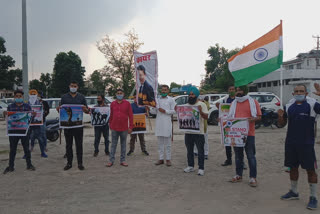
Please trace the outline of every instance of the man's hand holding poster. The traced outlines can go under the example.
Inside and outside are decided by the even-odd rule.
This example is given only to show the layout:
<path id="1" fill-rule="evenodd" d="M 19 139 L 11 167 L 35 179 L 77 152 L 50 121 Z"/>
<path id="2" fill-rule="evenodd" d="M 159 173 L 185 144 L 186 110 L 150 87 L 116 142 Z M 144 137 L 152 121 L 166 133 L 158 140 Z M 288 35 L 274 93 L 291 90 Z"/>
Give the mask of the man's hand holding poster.
<path id="1" fill-rule="evenodd" d="M 82 105 L 62 105 L 60 109 L 60 128 L 67 129 L 74 128 L 83 127 L 83 114 Z"/>
<path id="2" fill-rule="evenodd" d="M 244 147 L 245 145 L 246 138 L 248 134 L 249 126 L 248 120 L 246 118 L 228 119 L 224 118 L 226 119 L 221 119 L 221 127 L 222 143 L 226 146 Z"/>
<path id="3" fill-rule="evenodd" d="M 157 54 L 155 50 L 151 52 L 145 53 L 134 52 L 134 58 L 135 64 L 134 62 L 136 73 L 136 96 L 139 106 L 149 106 L 156 107 L 156 102 L 158 83 L 158 67 Z"/>
<path id="4" fill-rule="evenodd" d="M 107 124 L 109 119 L 110 113 L 110 107 L 92 107 L 94 108 L 90 108 L 91 120 L 91 124 L 94 126 L 103 126 Z"/>
<path id="5" fill-rule="evenodd" d="M 32 105 L 31 108 L 32 106 L 32 111 L 36 113 L 37 114 L 33 117 L 32 117 L 31 121 L 30 126 L 36 126 L 43 125 L 43 106 L 41 105 Z"/>
<path id="6" fill-rule="evenodd" d="M 13 112 L 9 111 L 8 113 L 7 111 L 7 136 L 26 136 L 28 132 L 29 127 L 32 115 L 32 113 L 30 112 Z"/>
<path id="7" fill-rule="evenodd" d="M 179 130 L 183 131 L 192 132 L 200 132 L 200 113 L 198 107 L 199 106 L 177 106 L 176 110 L 178 115 L 178 120 Z"/>
<path id="8" fill-rule="evenodd" d="M 132 134 L 142 133 L 146 133 L 147 132 L 146 123 L 146 116 L 143 112 L 142 114 L 134 114 L 133 117 L 133 127 L 134 125 L 132 132 Z"/>

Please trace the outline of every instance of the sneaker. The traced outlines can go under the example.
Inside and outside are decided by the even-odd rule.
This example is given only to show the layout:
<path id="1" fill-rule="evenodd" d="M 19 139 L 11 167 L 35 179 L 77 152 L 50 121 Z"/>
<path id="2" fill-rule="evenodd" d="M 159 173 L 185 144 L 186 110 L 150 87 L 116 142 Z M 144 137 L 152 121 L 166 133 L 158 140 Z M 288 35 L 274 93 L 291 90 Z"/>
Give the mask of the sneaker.
<path id="1" fill-rule="evenodd" d="M 78 169 L 82 171 L 85 169 L 83 165 L 78 165 Z"/>
<path id="2" fill-rule="evenodd" d="M 164 160 L 159 160 L 154 164 L 156 165 L 160 165 L 164 164 Z"/>
<path id="3" fill-rule="evenodd" d="M 97 157 L 99 152 L 94 152 L 93 156 L 96 157 Z"/>
<path id="4" fill-rule="evenodd" d="M 299 194 L 298 193 L 294 193 L 291 189 L 288 193 L 282 196 L 281 197 L 282 200 L 298 200 L 299 198 Z"/>
<path id="5" fill-rule="evenodd" d="M 64 167 L 64 171 L 66 171 L 72 168 L 72 165 L 68 164 Z"/>
<path id="6" fill-rule="evenodd" d="M 240 182 L 242 181 L 242 177 L 238 175 L 235 175 L 230 181 L 231 183 L 235 183 Z"/>
<path id="7" fill-rule="evenodd" d="M 48 155 L 46 153 L 42 153 L 41 156 L 41 157 L 46 158 L 48 158 Z"/>
<path id="8" fill-rule="evenodd" d="M 166 160 L 166 166 L 170 167 L 171 165 L 172 167 L 172 164 L 170 160 Z"/>
<path id="9" fill-rule="evenodd" d="M 257 183 L 256 178 L 252 178 L 254 177 L 250 178 L 249 183 L 250 186 L 252 187 L 256 187 L 257 185 Z"/>
<path id="10" fill-rule="evenodd" d="M 316 198 L 312 196 L 311 196 L 309 200 L 309 202 L 307 206 L 307 209 L 313 210 L 317 209 L 317 204 L 318 202 Z"/>
<path id="11" fill-rule="evenodd" d="M 221 166 L 225 166 L 232 165 L 232 161 L 231 160 L 227 160 L 222 164 L 221 165 Z"/>
<path id="12" fill-rule="evenodd" d="M 8 167 L 4 170 L 3 174 L 7 174 L 7 173 L 15 171 L 14 170 L 14 168 Z"/>
<path id="13" fill-rule="evenodd" d="M 28 166 L 27 165 L 27 170 L 31 171 L 35 171 L 36 170 L 34 166 L 32 164 Z"/>
<path id="14" fill-rule="evenodd" d="M 204 158 L 206 160 L 208 160 L 208 155 L 205 155 Z"/>
<path id="15" fill-rule="evenodd" d="M 198 175 L 200 176 L 204 176 L 204 170 L 200 169 L 198 171 Z"/>
<path id="16" fill-rule="evenodd" d="M 133 152 L 131 149 L 127 154 L 127 156 L 130 156 Z"/>
<path id="17" fill-rule="evenodd" d="M 149 154 L 146 150 L 141 152 L 147 156 L 149 156 Z"/>
<path id="18" fill-rule="evenodd" d="M 185 173 L 189 173 L 194 171 L 194 167 L 189 166 L 185 168 L 184 171 Z"/>
<path id="19" fill-rule="evenodd" d="M 108 162 L 106 166 L 109 167 L 113 166 L 113 162 L 109 162 L 109 164 Z"/>

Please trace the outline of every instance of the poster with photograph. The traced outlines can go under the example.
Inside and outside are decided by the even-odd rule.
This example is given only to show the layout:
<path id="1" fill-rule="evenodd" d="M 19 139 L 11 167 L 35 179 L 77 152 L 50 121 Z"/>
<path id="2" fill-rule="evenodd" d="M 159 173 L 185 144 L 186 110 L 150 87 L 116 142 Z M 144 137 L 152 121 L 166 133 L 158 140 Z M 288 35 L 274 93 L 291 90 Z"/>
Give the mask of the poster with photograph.
<path id="1" fill-rule="evenodd" d="M 220 103 L 219 108 L 219 118 L 227 118 L 230 110 L 231 104 L 229 103 Z"/>
<path id="2" fill-rule="evenodd" d="M 200 113 L 198 107 L 199 106 L 177 106 L 177 110 L 179 130 L 189 132 L 200 132 Z"/>
<path id="3" fill-rule="evenodd" d="M 103 126 L 107 124 L 110 116 L 110 107 L 92 107 L 94 108 L 90 108 L 91 120 L 91 124 L 94 126 Z"/>
<path id="4" fill-rule="evenodd" d="M 146 116 L 143 112 L 142 114 L 134 114 L 133 117 L 133 127 L 132 134 L 142 133 L 146 133 L 147 132 L 146 121 Z"/>
<path id="5" fill-rule="evenodd" d="M 221 135 L 222 143 L 225 146 L 244 147 L 247 135 L 248 135 L 249 125 L 247 118 L 239 118 L 235 119 L 221 119 Z"/>
<path id="6" fill-rule="evenodd" d="M 150 106 L 155 107 L 156 103 L 158 83 L 158 67 L 157 54 L 155 50 L 151 52 L 145 53 L 134 52 L 134 56 L 136 76 L 136 97 L 139 106 Z"/>
<path id="7" fill-rule="evenodd" d="M 7 121 L 7 136 L 25 136 L 27 135 L 31 119 L 31 112 L 15 112 L 9 111 L 8 110 L 6 119 Z"/>
<path id="8" fill-rule="evenodd" d="M 62 105 L 60 111 L 59 116 L 60 114 L 60 128 L 67 129 L 82 127 L 83 127 L 83 114 L 82 105 Z"/>
<path id="9" fill-rule="evenodd" d="M 30 126 L 36 126 L 43 125 L 43 106 L 41 105 L 32 105 L 31 107 L 33 112 L 36 112 L 36 115 L 33 117 L 32 117 L 31 121 Z"/>

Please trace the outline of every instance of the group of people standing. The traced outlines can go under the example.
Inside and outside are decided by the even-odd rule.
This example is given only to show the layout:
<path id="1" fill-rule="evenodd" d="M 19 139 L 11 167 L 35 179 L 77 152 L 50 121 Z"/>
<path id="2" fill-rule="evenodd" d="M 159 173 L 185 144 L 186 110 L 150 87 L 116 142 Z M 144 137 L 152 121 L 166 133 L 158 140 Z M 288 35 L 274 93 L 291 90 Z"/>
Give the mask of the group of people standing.
<path id="1" fill-rule="evenodd" d="M 144 134 L 132 134 L 133 126 L 133 114 L 151 112 L 157 114 L 155 132 L 157 138 L 159 158 L 155 165 L 166 164 L 169 168 L 172 164 L 171 159 L 171 146 L 173 133 L 172 128 L 172 116 L 176 110 L 176 102 L 168 96 L 169 86 L 162 84 L 160 98 L 156 98 L 156 108 L 138 106 L 137 101 L 131 104 L 124 98 L 124 92 L 121 88 L 116 90 L 116 100 L 110 104 L 110 114 L 109 123 L 104 126 L 94 127 L 95 136 L 94 147 L 94 156 L 98 156 L 101 133 L 105 139 L 105 154 L 110 156 L 106 167 L 113 167 L 115 160 L 115 155 L 119 138 L 121 147 L 120 165 L 127 167 L 126 158 L 126 149 L 127 135 L 131 133 L 130 142 L 130 149 L 127 155 L 129 156 L 134 152 L 137 136 L 139 137 L 141 149 L 145 155 L 149 155 L 146 149 Z M 315 116 L 320 113 L 320 105 L 315 99 L 308 97 L 307 88 L 303 85 L 296 85 L 293 94 L 294 98 L 285 106 L 283 110 L 279 110 L 279 123 L 289 122 L 285 144 L 285 166 L 290 167 L 290 175 L 291 187 L 289 192 L 280 198 L 284 200 L 298 199 L 297 183 L 299 175 L 298 169 L 300 165 L 307 171 L 310 188 L 310 198 L 307 208 L 312 209 L 317 209 L 317 198 L 316 194 L 317 186 L 316 160 L 314 147 L 315 135 Z M 249 171 L 249 186 L 257 187 L 257 167 L 255 141 L 255 122 L 261 119 L 261 111 L 259 103 L 248 95 L 248 88 L 244 86 L 238 87 L 230 86 L 228 90 L 229 94 L 222 102 L 231 103 L 229 118 L 248 118 L 249 124 L 249 130 L 244 147 L 234 147 L 236 170 L 236 174 L 229 182 L 237 183 L 242 181 L 244 165 L 244 150 L 248 159 Z M 197 107 L 200 114 L 200 132 L 185 132 L 185 143 L 187 150 L 187 167 L 183 170 L 186 174 L 194 171 L 194 156 L 198 156 L 198 175 L 204 176 L 204 163 L 208 153 L 208 130 L 207 126 L 208 112 L 208 103 L 199 99 L 200 91 L 195 87 L 190 87 L 188 91 L 188 105 Z M 84 170 L 83 161 L 83 127 L 78 128 L 64 130 L 66 146 L 67 163 L 63 170 L 72 169 L 73 155 L 73 139 L 75 140 L 77 159 L 79 170 Z M 10 144 L 9 165 L 5 170 L 4 174 L 14 171 L 14 162 L 18 141 L 21 140 L 25 154 L 28 170 L 36 170 L 31 163 L 31 158 L 29 146 L 29 134 L 24 137 L 9 137 Z M 90 113 L 84 96 L 77 92 L 79 87 L 77 82 L 71 82 L 69 86 L 70 92 L 62 96 L 60 104 L 80 104 L 84 113 Z M 8 111 L 31 111 L 31 106 L 23 101 L 23 91 L 14 91 L 15 102 L 8 107 Z M 232 164 L 232 147 L 225 146 L 227 159 L 222 165 L 227 166 Z M 43 132 L 43 126 L 30 131 L 36 137 L 41 138 Z M 104 101 L 104 96 L 98 96 L 97 108 L 107 106 Z M 46 143 L 39 143 L 42 157 L 46 157 Z M 38 94 L 31 90 L 30 97 L 30 104 L 35 104 L 38 100 L 33 97 Z M 320 86 L 315 83 L 316 95 L 320 96 Z M 111 131 L 111 149 L 109 152 L 109 127 Z M 44 112 L 44 117 L 50 112 Z"/>

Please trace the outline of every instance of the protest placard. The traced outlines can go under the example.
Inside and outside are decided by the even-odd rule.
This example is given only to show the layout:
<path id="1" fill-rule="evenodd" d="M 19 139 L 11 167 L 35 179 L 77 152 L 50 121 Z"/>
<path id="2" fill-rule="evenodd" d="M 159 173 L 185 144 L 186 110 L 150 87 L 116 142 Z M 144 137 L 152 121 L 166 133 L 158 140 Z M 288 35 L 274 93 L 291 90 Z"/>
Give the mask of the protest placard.
<path id="1" fill-rule="evenodd" d="M 110 107 L 92 107 L 94 108 L 90 108 L 91 120 L 91 124 L 94 126 L 103 126 L 107 124 L 110 116 Z"/>
<path id="2" fill-rule="evenodd" d="M 67 129 L 82 127 L 83 127 L 83 114 L 82 105 L 62 105 L 60 109 L 60 128 Z"/>
<path id="3" fill-rule="evenodd" d="M 37 113 L 36 114 L 34 117 L 32 117 L 31 121 L 30 126 L 36 126 L 43 125 L 43 106 L 41 105 L 32 105 L 31 108 L 32 106 L 32 111 Z"/>
<path id="4" fill-rule="evenodd" d="M 142 133 L 146 133 L 147 132 L 146 121 L 146 116 L 143 112 L 142 114 L 134 114 L 133 117 L 133 127 L 132 134 Z"/>
<path id="5" fill-rule="evenodd" d="M 177 110 L 179 130 L 189 132 L 200 132 L 200 113 L 198 107 L 199 106 L 189 106 L 185 105 L 187 106 L 177 106 Z"/>
<path id="6" fill-rule="evenodd" d="M 6 121 L 7 119 L 7 136 L 25 136 L 27 135 L 31 119 L 31 112 L 16 112 L 8 111 Z"/>
<path id="7" fill-rule="evenodd" d="M 221 135 L 222 143 L 225 146 L 245 147 L 245 141 L 248 134 L 249 126 L 249 124 L 247 118 L 238 118 L 234 119 L 221 119 Z"/>
<path id="8" fill-rule="evenodd" d="M 231 104 L 229 103 L 220 103 L 219 108 L 219 118 L 227 118 L 229 113 Z"/>
<path id="9" fill-rule="evenodd" d="M 145 53 L 134 52 L 134 56 L 136 75 L 136 96 L 139 106 L 151 106 L 156 107 L 156 101 L 158 85 L 158 67 L 157 54 L 155 50 L 151 52 Z"/>

